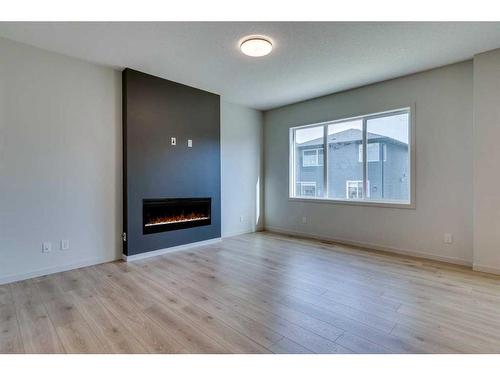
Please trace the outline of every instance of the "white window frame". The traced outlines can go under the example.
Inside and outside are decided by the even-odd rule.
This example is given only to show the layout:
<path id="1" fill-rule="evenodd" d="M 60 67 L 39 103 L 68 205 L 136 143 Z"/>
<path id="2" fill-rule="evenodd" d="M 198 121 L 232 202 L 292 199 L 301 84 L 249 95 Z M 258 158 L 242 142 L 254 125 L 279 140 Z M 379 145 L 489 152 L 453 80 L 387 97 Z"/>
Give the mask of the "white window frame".
<path id="1" fill-rule="evenodd" d="M 416 203 L 415 188 L 416 184 L 415 177 L 415 151 L 416 147 L 415 136 L 415 104 L 395 108 L 374 113 L 341 118 L 335 120 L 312 124 L 293 127 L 289 128 L 289 201 L 301 201 L 321 203 L 374 206 L 382 207 L 416 209 Z M 408 113 L 409 125 L 408 134 L 409 138 L 408 169 L 409 171 L 408 176 L 409 200 L 373 200 L 368 197 L 359 200 L 349 199 L 314 197 L 301 197 L 295 195 L 296 184 L 295 177 L 295 164 L 296 158 L 295 151 L 295 132 L 299 129 L 322 126 L 324 129 L 324 136 L 323 155 L 325 162 L 323 164 L 323 186 L 319 187 L 328 195 L 328 125 L 344 122 L 358 120 L 363 120 L 363 144 L 367 144 L 366 133 L 367 121 L 376 118 L 400 114 L 403 113 Z M 368 185 L 367 176 L 368 162 L 363 160 L 363 181 Z M 364 190 L 369 196 L 369 186 L 366 185 Z M 387 148 L 383 157 L 385 162 L 387 159 Z M 364 153 L 364 159 L 366 158 L 366 153 Z"/>
<path id="2" fill-rule="evenodd" d="M 320 158 L 320 151 L 324 150 L 321 148 L 310 148 L 308 149 L 303 149 L 302 152 L 302 167 L 306 168 L 309 167 L 314 167 L 323 166 L 323 158 Z M 310 152 L 313 151 L 315 152 L 315 164 L 310 164 L 306 165 L 304 164 L 305 156 L 305 152 Z M 321 159 L 321 164 L 320 162 Z"/>

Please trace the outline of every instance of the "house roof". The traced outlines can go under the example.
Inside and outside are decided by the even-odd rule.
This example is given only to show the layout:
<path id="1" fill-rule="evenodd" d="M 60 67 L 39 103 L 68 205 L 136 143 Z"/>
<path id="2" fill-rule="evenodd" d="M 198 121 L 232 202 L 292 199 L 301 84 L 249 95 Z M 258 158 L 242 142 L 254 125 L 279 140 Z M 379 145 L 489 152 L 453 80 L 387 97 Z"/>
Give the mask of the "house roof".
<path id="1" fill-rule="evenodd" d="M 328 143 L 348 143 L 352 142 L 361 141 L 362 137 L 362 131 L 358 129 L 351 128 L 340 132 L 328 135 Z M 389 142 L 407 146 L 407 144 L 391 137 L 380 135 L 375 133 L 367 132 L 367 139 L 370 140 L 379 139 L 383 139 Z M 310 146 L 317 146 L 323 144 L 323 138 L 321 137 L 302 143 L 298 144 L 299 147 Z"/>

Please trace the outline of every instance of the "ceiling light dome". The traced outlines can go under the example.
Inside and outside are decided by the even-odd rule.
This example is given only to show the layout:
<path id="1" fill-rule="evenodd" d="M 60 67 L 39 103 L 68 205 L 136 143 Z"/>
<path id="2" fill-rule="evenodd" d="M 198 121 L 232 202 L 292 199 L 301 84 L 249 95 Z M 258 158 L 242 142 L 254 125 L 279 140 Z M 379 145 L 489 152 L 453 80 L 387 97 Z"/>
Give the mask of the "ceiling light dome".
<path id="1" fill-rule="evenodd" d="M 248 37 L 244 39 L 240 46 L 241 51 L 246 55 L 253 57 L 261 57 L 269 54 L 272 50 L 273 46 L 270 40 L 264 37 L 260 36 L 251 36 L 253 37 Z"/>

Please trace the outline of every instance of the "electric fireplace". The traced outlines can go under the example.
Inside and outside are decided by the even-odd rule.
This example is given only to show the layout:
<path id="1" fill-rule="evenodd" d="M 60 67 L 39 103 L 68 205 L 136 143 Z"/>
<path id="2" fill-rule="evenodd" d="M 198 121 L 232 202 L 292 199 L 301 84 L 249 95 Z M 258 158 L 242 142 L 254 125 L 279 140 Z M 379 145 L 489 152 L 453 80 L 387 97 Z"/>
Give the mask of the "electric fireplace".
<path id="1" fill-rule="evenodd" d="M 176 198 L 170 199 L 143 199 L 143 234 L 148 234 L 181 229 L 207 225 L 211 225 L 211 198 Z"/>

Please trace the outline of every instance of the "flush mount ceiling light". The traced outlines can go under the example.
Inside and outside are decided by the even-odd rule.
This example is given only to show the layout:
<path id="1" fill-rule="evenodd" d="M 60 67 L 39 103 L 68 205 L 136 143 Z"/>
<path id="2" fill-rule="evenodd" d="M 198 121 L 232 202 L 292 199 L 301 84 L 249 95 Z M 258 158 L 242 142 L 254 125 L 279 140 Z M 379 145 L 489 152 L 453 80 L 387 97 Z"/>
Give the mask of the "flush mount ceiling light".
<path id="1" fill-rule="evenodd" d="M 243 40 L 240 45 L 240 49 L 245 55 L 253 57 L 261 57 L 269 54 L 272 50 L 273 46 L 270 40 L 264 37 L 260 36 L 251 36 L 253 37 L 248 37 Z"/>

